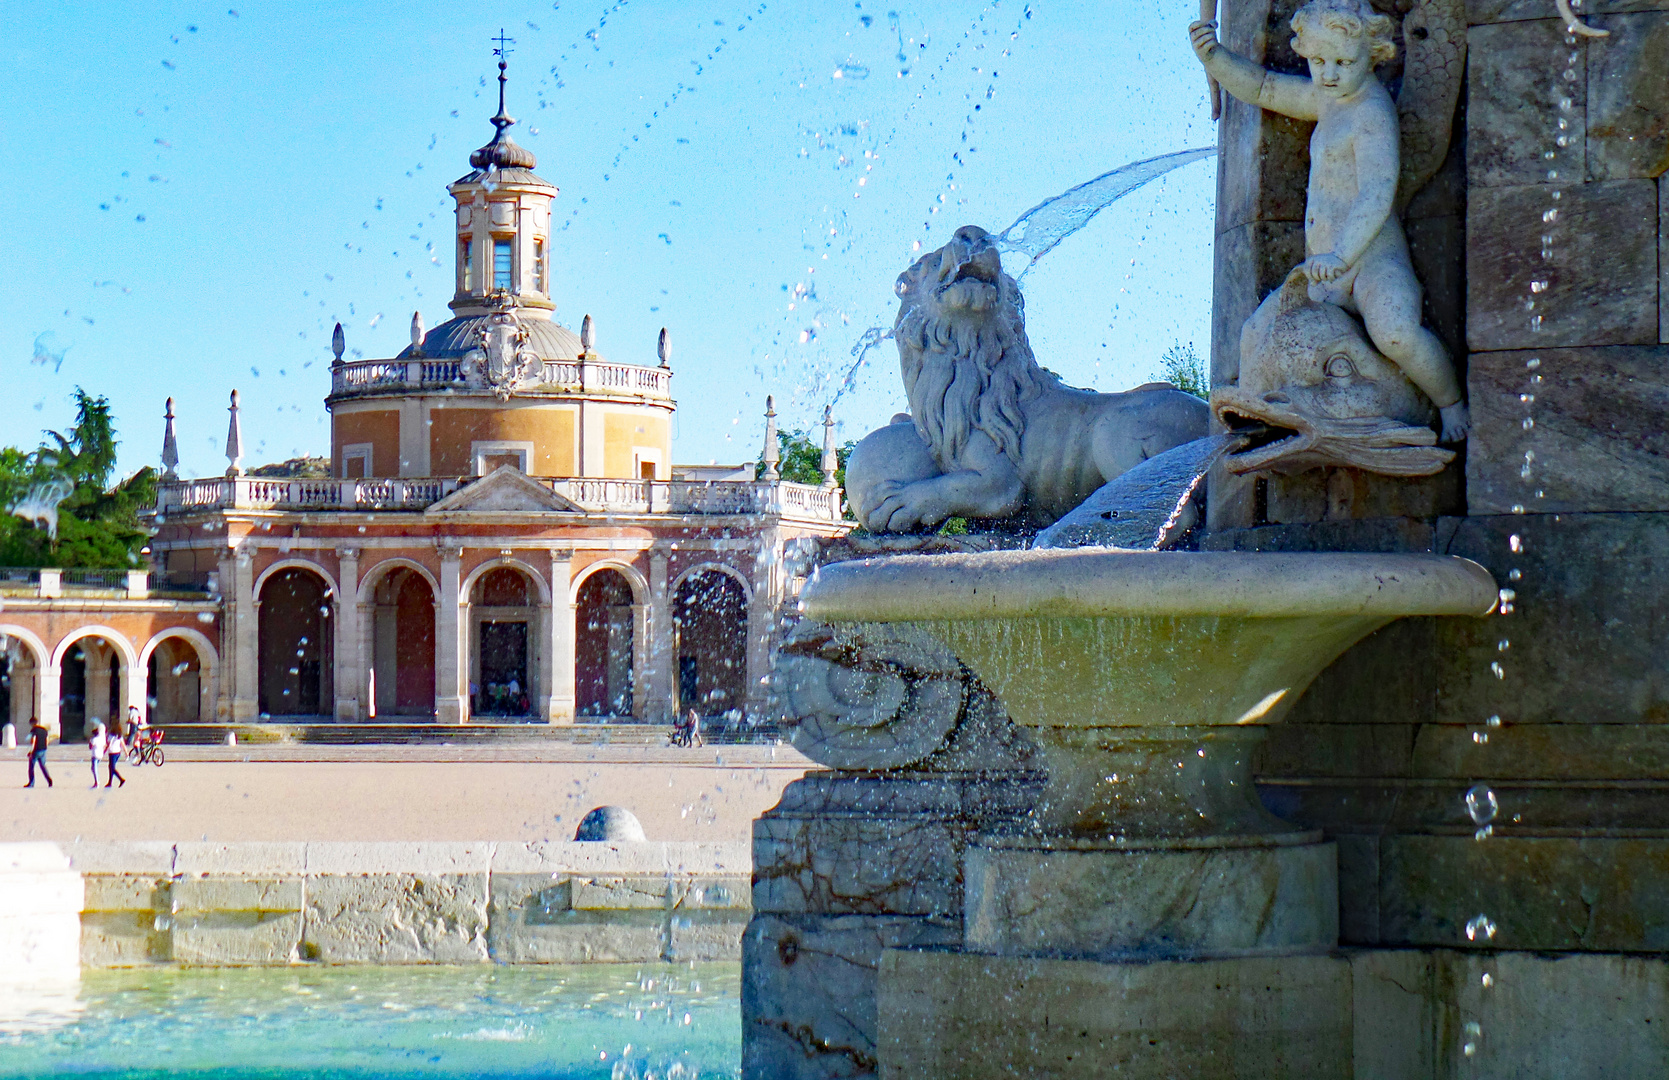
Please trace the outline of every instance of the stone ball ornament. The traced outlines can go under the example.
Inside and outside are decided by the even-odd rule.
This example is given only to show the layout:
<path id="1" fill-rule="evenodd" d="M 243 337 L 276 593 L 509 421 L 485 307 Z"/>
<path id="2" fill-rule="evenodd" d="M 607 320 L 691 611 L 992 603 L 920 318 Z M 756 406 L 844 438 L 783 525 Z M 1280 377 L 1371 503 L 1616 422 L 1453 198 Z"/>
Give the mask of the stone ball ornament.
<path id="1" fill-rule="evenodd" d="M 624 808 L 605 804 L 587 813 L 576 830 L 574 841 L 579 842 L 646 842 L 646 835 L 641 824 L 634 814 Z"/>
<path id="2" fill-rule="evenodd" d="M 964 712 L 971 676 L 947 647 L 918 627 L 900 624 L 848 623 L 837 626 L 802 621 L 778 653 L 774 681 L 789 715 L 798 718 L 792 741 L 794 748 L 824 766 L 839 769 L 890 769 L 914 765 L 946 747 Z"/>

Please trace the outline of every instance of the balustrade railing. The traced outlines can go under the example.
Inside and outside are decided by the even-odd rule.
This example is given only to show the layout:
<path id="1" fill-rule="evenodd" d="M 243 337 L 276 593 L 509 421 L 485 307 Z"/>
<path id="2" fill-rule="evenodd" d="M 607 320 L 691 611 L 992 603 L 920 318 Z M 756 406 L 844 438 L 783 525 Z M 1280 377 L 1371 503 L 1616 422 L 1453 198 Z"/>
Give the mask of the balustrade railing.
<path id="1" fill-rule="evenodd" d="M 460 359 L 399 361 L 383 360 L 346 362 L 332 369 L 332 395 L 345 395 L 406 390 L 463 389 L 472 385 L 468 368 Z M 525 389 L 558 392 L 593 393 L 663 399 L 670 398 L 671 370 L 627 364 L 604 363 L 587 360 L 565 361 L 544 361 L 536 384 Z"/>
<path id="2" fill-rule="evenodd" d="M 422 510 L 477 479 L 472 477 L 321 479 L 234 477 L 159 483 L 155 515 L 213 510 L 285 510 L 308 511 Z M 589 512 L 638 514 L 655 513 L 719 515 L 767 514 L 825 522 L 840 521 L 840 491 L 787 482 L 721 481 L 656 481 L 600 478 L 546 477 L 533 479 Z"/>

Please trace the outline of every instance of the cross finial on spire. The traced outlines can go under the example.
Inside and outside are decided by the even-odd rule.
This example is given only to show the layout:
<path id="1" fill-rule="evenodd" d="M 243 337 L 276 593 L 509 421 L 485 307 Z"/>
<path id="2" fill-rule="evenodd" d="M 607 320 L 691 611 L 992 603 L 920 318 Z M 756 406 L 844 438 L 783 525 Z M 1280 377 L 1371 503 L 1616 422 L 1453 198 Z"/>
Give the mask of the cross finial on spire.
<path id="1" fill-rule="evenodd" d="M 501 131 L 514 122 L 505 113 L 505 91 L 507 63 L 507 56 L 514 51 L 507 46 L 514 44 L 515 39 L 506 38 L 502 27 L 499 36 L 493 40 L 498 43 L 492 54 L 499 57 L 498 67 L 500 72 L 498 76 L 500 97 L 498 113 L 492 121 Z"/>

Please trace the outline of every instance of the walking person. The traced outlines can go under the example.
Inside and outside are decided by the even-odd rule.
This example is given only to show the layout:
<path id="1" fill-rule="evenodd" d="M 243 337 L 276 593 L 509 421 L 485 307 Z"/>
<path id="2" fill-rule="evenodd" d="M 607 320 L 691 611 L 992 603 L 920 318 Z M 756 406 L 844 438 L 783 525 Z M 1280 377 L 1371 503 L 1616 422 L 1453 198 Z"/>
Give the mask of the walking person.
<path id="1" fill-rule="evenodd" d="M 99 768 L 105 747 L 105 729 L 102 721 L 95 718 L 90 720 L 89 727 L 90 734 L 88 740 L 92 778 L 92 787 L 99 788 Z"/>
<path id="2" fill-rule="evenodd" d="M 46 755 L 49 732 L 36 717 L 31 717 L 29 732 L 31 743 L 28 760 L 28 779 L 26 787 L 33 787 L 35 783 L 35 772 L 38 767 L 49 788 L 53 786 L 53 781 L 46 767 Z"/>
<path id="3" fill-rule="evenodd" d="M 125 787 L 125 779 L 119 773 L 117 767 L 126 750 L 126 745 L 120 731 L 111 731 L 105 739 L 105 752 L 107 756 L 108 768 L 108 778 L 104 786 L 108 789 L 113 782 Z"/>

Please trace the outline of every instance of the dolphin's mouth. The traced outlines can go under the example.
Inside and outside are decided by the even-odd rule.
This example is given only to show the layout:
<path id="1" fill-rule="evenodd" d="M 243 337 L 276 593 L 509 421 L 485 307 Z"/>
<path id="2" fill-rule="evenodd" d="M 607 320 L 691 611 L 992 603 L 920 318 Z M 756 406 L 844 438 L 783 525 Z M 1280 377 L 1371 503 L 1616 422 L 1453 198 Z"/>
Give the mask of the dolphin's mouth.
<path id="1" fill-rule="evenodd" d="M 1454 453 L 1435 446 L 1436 433 L 1428 427 L 1375 416 L 1341 417 L 1311 414 L 1292 405 L 1284 391 L 1258 396 L 1235 388 L 1220 388 L 1212 393 L 1211 410 L 1228 431 L 1245 434 L 1243 444 L 1222 459 L 1229 471 L 1237 475 L 1266 472 L 1289 475 L 1324 466 L 1351 467 L 1393 476 L 1422 476 L 1436 474 L 1454 457 Z"/>
<path id="2" fill-rule="evenodd" d="M 1281 460 L 1306 450 L 1314 441 L 1313 428 L 1297 412 L 1273 407 L 1255 407 L 1245 400 L 1219 402 L 1216 411 L 1219 422 L 1230 431 L 1243 436 L 1243 443 L 1224 457 L 1224 462 L 1232 473 L 1243 474 L 1267 468 Z"/>

